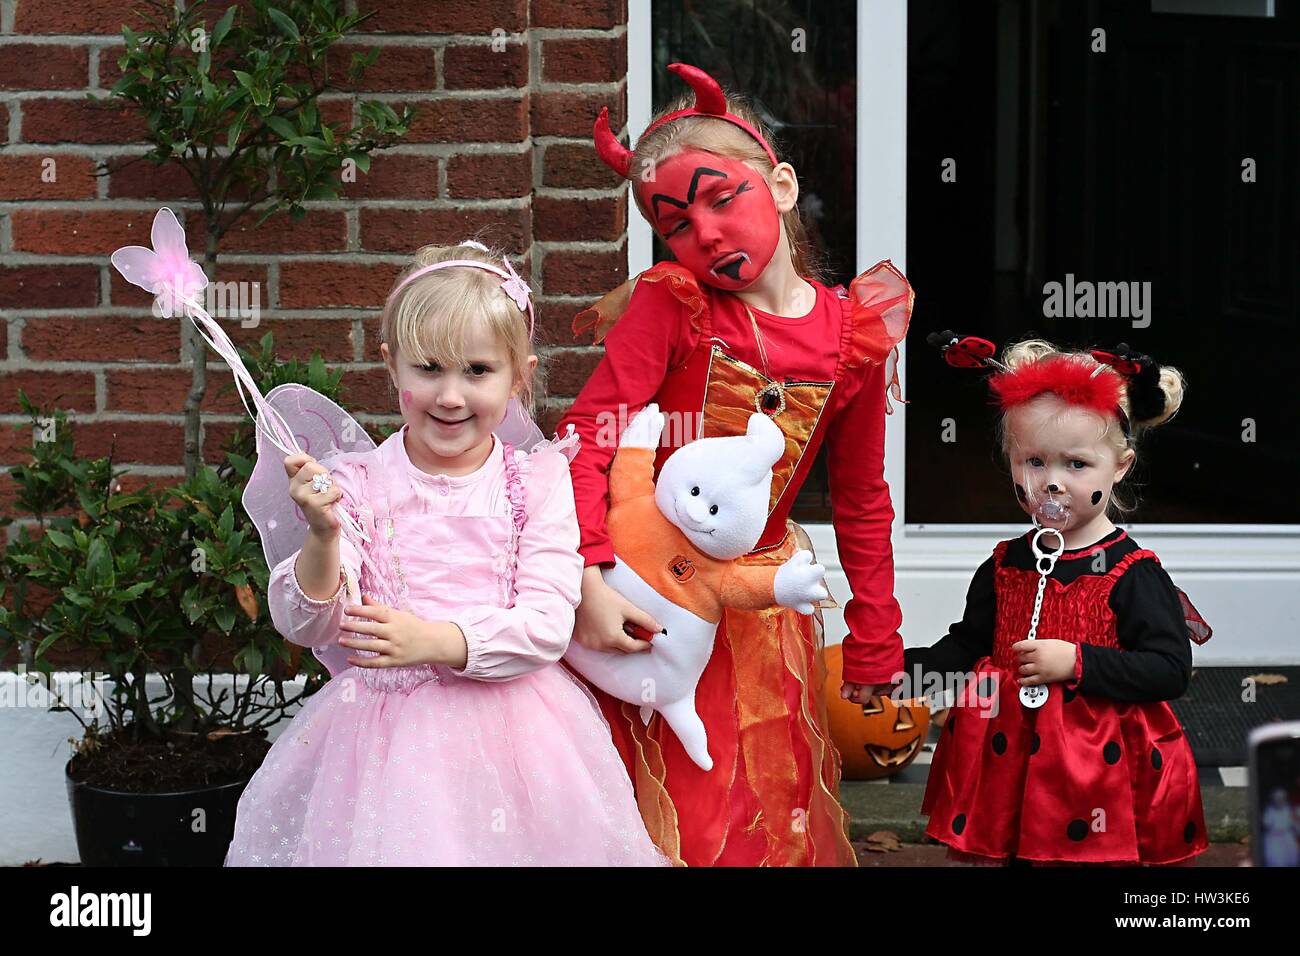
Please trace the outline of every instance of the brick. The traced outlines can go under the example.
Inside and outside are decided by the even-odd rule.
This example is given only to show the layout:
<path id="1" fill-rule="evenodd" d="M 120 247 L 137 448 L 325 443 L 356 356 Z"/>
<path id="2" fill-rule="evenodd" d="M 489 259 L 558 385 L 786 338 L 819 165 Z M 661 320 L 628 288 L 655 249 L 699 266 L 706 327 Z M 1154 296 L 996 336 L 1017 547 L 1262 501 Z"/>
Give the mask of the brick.
<path id="1" fill-rule="evenodd" d="M 23 101 L 21 139 L 28 143 L 51 143 L 74 142 L 82 144 L 109 144 L 142 142 L 147 134 L 147 126 L 143 117 L 132 107 L 106 105 L 107 99 L 29 99 Z"/>
<path id="2" fill-rule="evenodd" d="M 380 346 L 382 342 L 381 329 L 382 324 L 380 317 L 362 319 L 362 326 L 363 342 L 361 352 L 363 359 L 367 361 L 382 361 Z"/>
<path id="3" fill-rule="evenodd" d="M 26 265 L 10 267 L 0 266 L 0 308 L 37 308 L 46 309 L 95 307 L 99 302 L 99 269 L 92 265 Z"/>
<path id="4" fill-rule="evenodd" d="M 449 46 L 445 49 L 443 63 L 444 85 L 447 89 L 484 89 L 517 88 L 528 85 L 529 71 L 529 53 L 525 44 L 487 44 Z"/>
<path id="5" fill-rule="evenodd" d="M 87 87 L 89 79 L 89 53 L 87 48 L 47 44 L 16 43 L 0 45 L 0 89 L 21 90 L 60 90 Z"/>
<path id="6" fill-rule="evenodd" d="M 347 371 L 343 378 L 343 405 L 351 411 L 378 414 L 392 414 L 398 410 L 397 396 L 393 388 L 391 379 L 386 368 L 381 366 L 377 368 Z"/>
<path id="7" fill-rule="evenodd" d="M 599 159 L 589 139 L 587 143 L 556 143 L 546 146 L 543 156 L 542 185 L 554 188 L 585 189 L 614 189 L 626 182 Z"/>
<path id="8" fill-rule="evenodd" d="M 521 32 L 528 26 L 527 0 L 479 0 L 473 3 L 431 3 L 426 0 L 362 0 L 357 4 L 359 15 L 374 11 L 374 15 L 357 28 L 362 31 L 410 34 L 491 34 L 494 29 L 501 29 L 509 33 Z"/>
<path id="9" fill-rule="evenodd" d="M 226 456 L 222 450 L 234 432 L 239 428 L 240 424 L 229 422 L 204 421 L 202 427 L 202 435 L 200 444 L 202 460 L 206 463 L 216 465 L 224 461 Z"/>
<path id="10" fill-rule="evenodd" d="M 603 349 L 557 349 L 550 352 L 547 357 L 546 372 L 546 388 L 548 396 L 576 396 L 599 364 L 604 354 Z"/>
<path id="11" fill-rule="evenodd" d="M 125 45 L 118 44 L 101 48 L 99 54 L 98 77 L 98 84 L 100 88 L 111 91 L 123 74 L 122 70 L 118 65 L 118 61 L 125 53 Z"/>
<path id="12" fill-rule="evenodd" d="M 396 46 L 386 45 L 378 47 L 379 56 L 375 63 L 367 69 L 359 81 L 354 83 L 347 81 L 349 67 L 354 54 L 364 52 L 371 47 L 359 44 L 341 44 L 328 50 L 327 61 L 331 76 L 340 85 L 346 84 L 347 88 L 363 92 L 429 90 L 436 88 L 436 70 L 435 49 L 430 46 Z"/>
<path id="13" fill-rule="evenodd" d="M 460 207 L 420 210 L 386 209 L 365 209 L 361 210 L 360 233 L 362 246 L 368 251 L 410 253 L 427 244 L 451 244 L 476 236 L 485 244 L 500 247 L 512 252 L 521 250 L 528 241 L 531 218 L 527 208 L 502 208 Z"/>
<path id="14" fill-rule="evenodd" d="M 588 307 L 595 301 L 594 297 L 574 298 L 554 298 L 543 296 L 536 298 L 534 304 L 537 319 L 536 340 L 539 345 L 548 346 L 571 346 L 591 344 L 590 334 L 580 340 L 575 337 L 572 331 L 572 323 L 575 316 Z"/>
<path id="15" fill-rule="evenodd" d="M 538 426 L 544 435 L 551 436 L 556 434 L 559 423 L 573 404 L 572 400 L 552 399 L 539 406 L 535 415 Z"/>
<path id="16" fill-rule="evenodd" d="M 327 362 L 350 362 L 353 354 L 351 319 L 277 318 L 265 319 L 256 327 L 244 328 L 232 322 L 224 326 L 231 340 L 246 351 L 256 351 L 259 347 L 258 342 L 268 332 L 272 333 L 274 354 L 280 360 L 296 359 L 307 360 L 317 350 Z"/>
<path id="17" fill-rule="evenodd" d="M 160 164 L 138 157 L 117 156 L 108 161 L 109 180 L 108 193 L 110 198 L 178 200 L 198 199 L 198 193 L 190 177 L 178 164 L 171 162 Z"/>
<path id="18" fill-rule="evenodd" d="M 33 435 L 29 422 L 25 421 L 18 427 L 10 423 L 0 423 L 0 466 L 11 466 L 17 464 L 27 464 L 33 461 L 32 448 Z M 0 532 L 0 541 L 5 540 L 5 535 Z"/>
<path id="19" fill-rule="evenodd" d="M 347 95 L 322 95 L 317 101 L 320 117 L 323 122 L 333 125 L 335 129 L 349 130 L 353 125 L 352 111 L 353 107 L 352 97 Z"/>
<path id="20" fill-rule="evenodd" d="M 59 154 L 51 150 L 47 155 L 0 155 L 0 200 L 15 201 L 95 198 L 97 189 L 94 161 L 88 157 L 72 154 Z"/>
<path id="21" fill-rule="evenodd" d="M 409 143 L 432 142 L 523 142 L 528 136 L 528 95 L 518 97 L 445 97 L 413 104 L 416 108 L 409 134 L 403 141 Z M 402 104 L 393 104 L 393 108 L 400 112 Z"/>
<path id="22" fill-rule="evenodd" d="M 16 251 L 58 255 L 94 255 L 108 257 L 116 248 L 132 244 L 150 246 L 150 231 L 155 214 L 155 210 L 68 210 L 34 208 L 15 210 L 11 215 L 12 248 Z"/>
<path id="23" fill-rule="evenodd" d="M 532 0 L 530 15 L 530 25 L 535 28 L 568 29 L 612 29 L 626 24 L 628 19 L 626 0 Z"/>
<path id="24" fill-rule="evenodd" d="M 627 64 L 625 35 L 606 38 L 591 37 L 546 39 L 541 43 L 542 82 L 555 83 L 594 83 L 617 82 L 627 75 Z"/>
<path id="25" fill-rule="evenodd" d="M 610 111 L 609 121 L 612 129 L 619 132 L 625 123 L 626 94 L 625 85 L 621 84 L 618 89 L 607 94 L 563 91 L 533 93 L 530 98 L 532 135 L 579 138 L 591 142 L 593 125 L 603 106 L 608 106 Z"/>
<path id="26" fill-rule="evenodd" d="M 517 153 L 460 154 L 449 157 L 447 169 L 447 191 L 449 197 L 475 199 L 515 198 L 527 195 L 532 191 L 532 150 Z"/>
<path id="27" fill-rule="evenodd" d="M 77 422 L 73 424 L 74 453 L 81 457 L 97 458 L 112 455 L 114 463 L 172 464 L 183 460 L 183 426 L 172 422 L 128 420 L 100 422 Z"/>
<path id="28" fill-rule="evenodd" d="M 170 363 L 178 361 L 181 346 L 179 319 L 157 319 L 147 315 L 137 318 L 99 317 L 59 317 L 26 319 L 20 343 L 26 355 L 31 360 L 60 361 L 124 361 Z"/>
<path id="29" fill-rule="evenodd" d="M 5 145 L 9 143 L 9 136 L 8 132 L 9 124 L 9 108 L 5 105 L 0 103 L 0 145 Z"/>
<path id="30" fill-rule="evenodd" d="M 626 248 L 607 252 L 559 250 L 547 252 L 543 261 L 544 293 L 550 295 L 602 295 L 627 279 Z"/>
<path id="31" fill-rule="evenodd" d="M 170 369 L 112 369 L 106 373 L 106 411 L 181 414 L 192 383 L 192 374 L 189 368 Z M 219 368 L 208 367 L 206 378 L 206 391 L 200 406 L 201 413 L 220 414 L 242 414 L 244 410 L 234 387 L 222 395 L 222 387 L 233 382 L 233 376 L 224 364 Z"/>
<path id="32" fill-rule="evenodd" d="M 539 241 L 618 240 L 627 229 L 626 193 L 618 196 L 593 199 L 538 196 L 533 199 L 534 221 L 534 237 Z"/>
<path id="33" fill-rule="evenodd" d="M 280 281 L 280 300 L 282 308 L 342 307 L 381 307 L 401 267 L 392 263 L 363 263 L 339 261 L 335 262 L 286 262 L 281 266 Z"/>
<path id="34" fill-rule="evenodd" d="M 144 26 L 139 13 L 143 6 L 140 0 L 80 0 L 72 4 L 65 0 L 18 0 L 14 17 L 14 33 L 37 35 L 70 34 L 120 34 L 123 24 L 139 29 Z"/>
<path id="35" fill-rule="evenodd" d="M 298 221 L 294 222 L 286 212 L 279 212 L 259 226 L 255 226 L 259 213 L 246 214 L 221 240 L 222 253 L 306 253 L 343 251 L 346 247 L 346 217 L 344 211 L 311 209 Z M 206 220 L 197 212 L 187 217 L 186 226 L 187 241 L 192 250 L 203 250 L 206 245 Z"/>
<path id="36" fill-rule="evenodd" d="M 95 385 L 93 373 L 85 372 L 54 372 L 46 370 L 22 370 L 14 372 L 0 372 L 0 414 L 19 414 L 23 412 L 19 400 L 20 389 L 35 404 L 88 413 L 95 411 Z"/>
<path id="37" fill-rule="evenodd" d="M 438 156 L 381 153 L 372 157 L 369 173 L 357 172 L 356 183 L 343 183 L 342 196 L 349 200 L 408 198 L 422 200 L 436 199 L 438 191 Z"/>

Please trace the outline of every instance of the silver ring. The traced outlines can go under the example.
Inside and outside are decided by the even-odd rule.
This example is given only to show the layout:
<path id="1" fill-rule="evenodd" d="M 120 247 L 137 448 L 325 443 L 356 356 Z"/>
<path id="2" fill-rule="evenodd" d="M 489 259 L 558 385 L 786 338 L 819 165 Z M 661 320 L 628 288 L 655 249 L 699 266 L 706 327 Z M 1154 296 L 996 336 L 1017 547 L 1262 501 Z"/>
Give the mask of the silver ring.
<path id="1" fill-rule="evenodd" d="M 313 491 L 318 492 L 322 492 L 328 490 L 332 485 L 332 479 L 328 472 L 324 473 L 319 473 L 313 476 L 311 484 Z"/>

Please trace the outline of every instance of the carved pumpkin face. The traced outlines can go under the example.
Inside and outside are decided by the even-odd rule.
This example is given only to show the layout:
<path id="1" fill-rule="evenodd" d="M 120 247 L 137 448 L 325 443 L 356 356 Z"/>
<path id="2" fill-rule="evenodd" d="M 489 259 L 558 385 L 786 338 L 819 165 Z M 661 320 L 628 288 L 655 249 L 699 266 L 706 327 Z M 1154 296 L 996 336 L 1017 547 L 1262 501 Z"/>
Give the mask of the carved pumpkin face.
<path id="1" fill-rule="evenodd" d="M 922 700 L 896 702 L 887 697 L 875 695 L 864 706 L 840 698 L 842 679 L 842 649 L 838 644 L 825 648 L 824 657 L 827 671 L 825 689 L 831 738 L 841 755 L 843 779 L 856 780 L 880 779 L 892 775 L 910 764 L 921 751 L 928 734 L 931 713 Z"/>

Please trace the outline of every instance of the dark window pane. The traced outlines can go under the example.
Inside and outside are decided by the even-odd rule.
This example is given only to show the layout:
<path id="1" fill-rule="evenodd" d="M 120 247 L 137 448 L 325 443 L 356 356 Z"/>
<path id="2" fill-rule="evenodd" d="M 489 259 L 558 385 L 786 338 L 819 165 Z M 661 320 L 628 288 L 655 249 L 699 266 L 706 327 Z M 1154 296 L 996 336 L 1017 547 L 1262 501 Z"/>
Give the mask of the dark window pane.
<path id="1" fill-rule="evenodd" d="M 957 0 L 914 0 L 909 5 L 908 126 L 908 269 L 919 303 L 908 350 L 907 523 L 1023 521 L 994 448 L 992 411 L 982 373 L 950 369 L 924 342 L 925 332 L 948 328 L 1005 343 L 1036 334 L 1062 345 L 1090 347 L 1128 343 L 1185 372 L 1190 388 L 1178 417 L 1146 435 L 1135 477 L 1150 486 L 1134 519 L 1147 522 L 1300 523 L 1300 501 L 1288 491 L 1270 494 L 1265 481 L 1300 470 L 1295 439 L 1300 352 L 1294 345 L 1300 322 L 1300 4 L 1278 0 L 1275 18 L 1160 14 L 1129 0 L 970 3 Z M 1151 283 L 1147 314 L 1088 318 L 1045 315 L 1043 284 L 1074 282 Z M 1242 161 L 1249 156 L 1256 164 L 1257 182 L 1242 182 Z M 957 182 L 941 181 L 941 163 L 956 159 Z M 946 419 L 956 423 L 956 442 L 940 440 Z M 1090 50 L 1098 27 L 1105 29 L 1105 53 Z M 1256 442 L 1242 441 L 1245 419 L 1255 422 Z"/>

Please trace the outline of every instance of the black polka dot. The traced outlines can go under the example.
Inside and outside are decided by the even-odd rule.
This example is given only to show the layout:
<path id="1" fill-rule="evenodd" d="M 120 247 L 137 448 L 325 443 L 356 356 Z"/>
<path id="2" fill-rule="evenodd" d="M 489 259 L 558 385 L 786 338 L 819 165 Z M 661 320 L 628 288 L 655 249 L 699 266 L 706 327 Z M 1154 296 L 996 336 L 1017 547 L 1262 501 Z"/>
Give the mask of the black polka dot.
<path id="1" fill-rule="evenodd" d="M 1067 687 L 1063 689 L 1063 700 L 1065 703 L 1069 703 L 1073 701 L 1077 695 L 1077 691 Z"/>
<path id="2" fill-rule="evenodd" d="M 1075 819 L 1070 822 L 1067 827 L 1067 835 L 1069 839 L 1075 842 L 1083 841 L 1088 834 L 1089 830 L 1087 822 L 1082 819 Z"/>
<path id="3" fill-rule="evenodd" d="M 1094 491 L 1091 497 L 1091 502 L 1094 506 L 1098 504 L 1101 500 L 1103 496 L 1101 491 L 1097 490 L 1099 491 Z"/>
<path id="4" fill-rule="evenodd" d="M 992 737 L 991 745 L 994 752 L 999 755 L 1004 754 L 1007 748 L 1007 739 L 1004 733 L 998 732 Z"/>
<path id="5" fill-rule="evenodd" d="M 1112 741 L 1107 743 L 1103 749 L 1103 756 L 1107 764 L 1114 765 L 1120 760 L 1121 754 L 1121 748 L 1118 742 Z"/>
<path id="6" fill-rule="evenodd" d="M 1151 753 L 1151 761 L 1152 767 L 1156 770 L 1160 770 L 1163 762 L 1162 756 L 1158 748 L 1153 747 Z"/>
<path id="7" fill-rule="evenodd" d="M 1030 754 L 1032 755 L 1038 752 L 1041 742 L 1040 736 L 1036 733 L 1033 733 L 1030 749 Z"/>
<path id="8" fill-rule="evenodd" d="M 1183 832 L 1183 838 L 1186 843 L 1192 843 L 1196 836 L 1197 832 L 1197 827 L 1195 821 L 1189 821 L 1186 825 Z"/>
<path id="9" fill-rule="evenodd" d="M 1015 484 L 1015 489 L 1018 500 L 1023 503 L 1027 501 L 1027 495 L 1025 490 L 1019 483 Z"/>
<path id="10" fill-rule="evenodd" d="M 963 831 L 966 824 L 966 814 L 960 814 L 952 821 L 952 829 L 955 834 L 960 835 Z"/>

